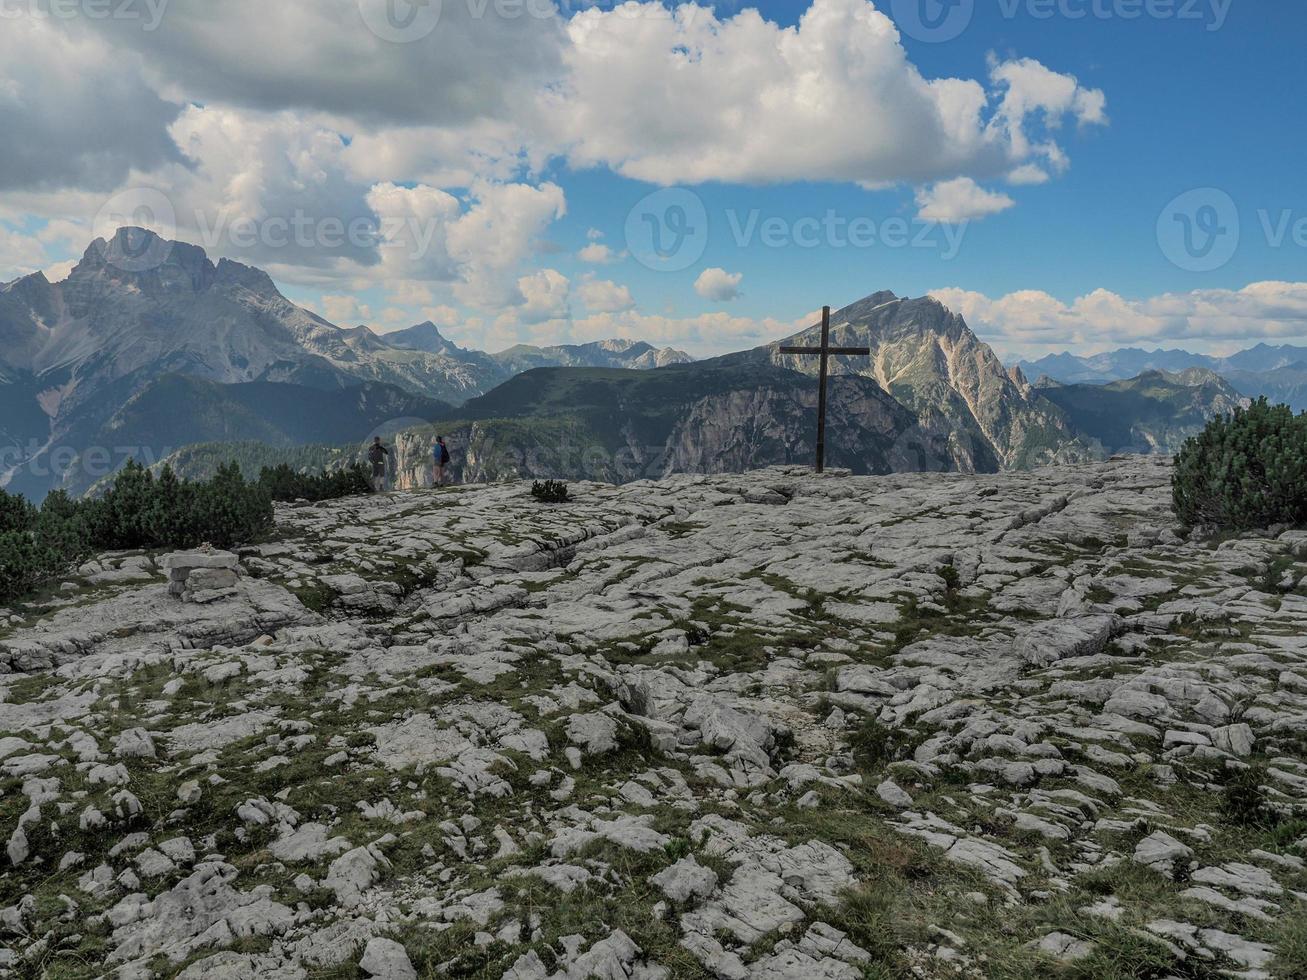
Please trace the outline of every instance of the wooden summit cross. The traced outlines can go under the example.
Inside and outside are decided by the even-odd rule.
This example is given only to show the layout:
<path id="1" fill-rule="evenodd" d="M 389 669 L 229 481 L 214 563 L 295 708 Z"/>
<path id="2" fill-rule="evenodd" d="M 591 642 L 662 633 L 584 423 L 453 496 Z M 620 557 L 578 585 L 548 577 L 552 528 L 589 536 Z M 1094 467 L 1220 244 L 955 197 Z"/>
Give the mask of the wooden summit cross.
<path id="1" fill-rule="evenodd" d="M 872 349 L 864 347 L 830 347 L 830 326 L 831 308 L 827 306 L 823 308 L 821 342 L 820 347 L 779 347 L 780 353 L 788 355 L 820 355 L 818 423 L 816 454 L 816 473 L 824 473 L 825 451 L 826 414 L 829 356 L 834 355 L 857 356 L 869 356 Z"/>

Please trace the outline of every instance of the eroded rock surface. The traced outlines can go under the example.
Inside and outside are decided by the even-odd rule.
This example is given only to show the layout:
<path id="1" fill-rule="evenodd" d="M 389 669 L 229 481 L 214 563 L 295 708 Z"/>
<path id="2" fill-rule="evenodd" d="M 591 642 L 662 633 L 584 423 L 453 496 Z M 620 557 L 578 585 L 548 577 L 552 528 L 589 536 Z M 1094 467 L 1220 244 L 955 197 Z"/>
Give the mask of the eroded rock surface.
<path id="1" fill-rule="evenodd" d="M 141 556 L 111 556 L 88 566 L 49 606 L 0 613 L 0 976 L 185 977 L 775 978 L 1116 976 L 1127 962 L 1142 976 L 1303 976 L 1307 779 L 1307 535 L 1295 531 L 1214 542 L 1184 540 L 1172 526 L 1166 461 L 1122 458 L 1103 464 L 994 476 L 817 477 L 787 469 L 612 487 L 581 484 L 564 507 L 537 505 L 524 485 L 461 488 L 280 508 L 278 541 L 240 551 L 240 575 L 201 604 L 175 602 L 155 565 Z"/>

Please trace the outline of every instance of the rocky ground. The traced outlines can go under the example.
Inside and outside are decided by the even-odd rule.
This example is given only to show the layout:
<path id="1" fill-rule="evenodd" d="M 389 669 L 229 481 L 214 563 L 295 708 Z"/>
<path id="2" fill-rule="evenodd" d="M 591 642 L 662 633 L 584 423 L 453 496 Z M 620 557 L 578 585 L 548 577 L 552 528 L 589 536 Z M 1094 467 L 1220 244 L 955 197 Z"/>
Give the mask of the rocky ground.
<path id="1" fill-rule="evenodd" d="M 123 555 L 89 566 L 54 596 L 0 616 L 0 968 L 0 975 L 226 978 L 483 977 L 502 978 L 1307 977 L 1307 761 L 1307 533 L 1186 541 L 1173 532 L 1165 462 L 1129 458 L 1104 464 L 988 477 L 821 478 L 780 470 L 615 487 L 580 485 L 571 504 L 537 505 L 524 485 L 449 489 L 279 509 L 279 539 L 244 551 L 234 594 L 217 575 L 177 599 L 153 558 Z"/>

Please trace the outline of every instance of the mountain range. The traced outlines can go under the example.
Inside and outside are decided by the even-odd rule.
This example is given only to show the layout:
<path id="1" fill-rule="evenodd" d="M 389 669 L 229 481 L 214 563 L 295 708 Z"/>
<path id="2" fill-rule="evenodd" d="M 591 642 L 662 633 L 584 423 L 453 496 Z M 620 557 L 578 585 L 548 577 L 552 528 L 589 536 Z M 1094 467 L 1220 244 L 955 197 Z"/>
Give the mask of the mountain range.
<path id="1" fill-rule="evenodd" d="M 0 286 L 0 483 L 37 497 L 59 484 L 78 490 L 97 477 L 86 450 L 120 465 L 130 453 L 149 457 L 186 443 L 225 438 L 264 439 L 272 432 L 295 442 L 307 435 L 343 440 L 363 437 L 384 420 L 405 417 L 431 418 L 510 379 L 525 364 L 582 364 L 617 367 L 642 367 L 690 360 L 684 353 L 623 341 L 546 349 L 518 347 L 497 356 L 464 350 L 445 340 L 430 322 L 386 337 L 363 327 L 341 328 L 285 299 L 266 272 L 224 259 L 214 264 L 201 248 L 181 242 L 168 242 L 141 228 L 122 228 L 111 239 L 94 241 L 65 281 L 53 284 L 41 272 Z M 359 410 L 320 414 L 339 423 L 331 433 L 293 423 L 306 406 L 323 404 L 323 392 Z M 226 387 L 247 385 L 276 386 L 225 392 Z"/>
<path id="2" fill-rule="evenodd" d="M 1190 436 L 1203 427 L 1212 414 L 1227 414 L 1247 401 L 1231 384 L 1215 372 L 1201 368 L 1190 368 L 1182 372 L 1148 371 L 1136 377 L 1097 385 L 1087 384 L 1063 385 L 1045 377 L 1036 383 L 1040 394 L 1062 410 L 1075 430 L 1103 445 L 1122 451 L 1145 453 L 1174 451 Z"/>
<path id="3" fill-rule="evenodd" d="M 1129 379 L 1147 372 L 1162 371 L 1178 373 L 1194 369 L 1204 369 L 1220 375 L 1241 395 L 1251 398 L 1265 396 L 1274 402 L 1284 402 L 1296 411 L 1307 410 L 1307 347 L 1273 346 L 1263 343 L 1226 357 L 1216 357 L 1174 349 L 1149 351 L 1137 348 L 1127 348 L 1086 356 L 1067 353 L 1053 354 L 1034 361 L 1022 360 L 1017 365 L 1029 378 L 1045 378 L 1065 384 L 1101 384 Z"/>
<path id="4" fill-rule="evenodd" d="M 781 345 L 816 343 L 819 326 L 755 349 L 701 361 L 644 343 L 617 340 L 574 346 L 516 347 L 494 354 L 459 348 L 429 322 L 382 336 L 365 327 L 341 328 L 288 301 L 264 272 L 135 228 L 93 243 L 65 281 L 51 284 L 41 273 L 0 286 L 0 482 L 36 498 L 55 487 L 83 492 L 131 455 L 153 463 L 164 456 L 199 470 L 227 450 L 247 461 L 275 461 L 295 448 L 295 459 L 339 463 L 374 433 L 395 436 L 402 481 L 421 482 L 435 429 L 450 436 L 463 479 L 551 476 L 628 480 L 674 472 L 718 472 L 810 460 L 815 450 L 817 359 L 781 354 Z M 863 474 L 922 469 L 985 472 L 1101 457 L 1122 448 L 1172 450 L 1212 414 L 1238 403 L 1241 394 L 1212 373 L 1149 374 L 1125 386 L 1030 384 L 1020 366 L 1008 369 L 959 317 L 936 300 L 877 292 L 833 314 L 833 342 L 868 348 L 871 356 L 833 358 L 827 459 Z"/>

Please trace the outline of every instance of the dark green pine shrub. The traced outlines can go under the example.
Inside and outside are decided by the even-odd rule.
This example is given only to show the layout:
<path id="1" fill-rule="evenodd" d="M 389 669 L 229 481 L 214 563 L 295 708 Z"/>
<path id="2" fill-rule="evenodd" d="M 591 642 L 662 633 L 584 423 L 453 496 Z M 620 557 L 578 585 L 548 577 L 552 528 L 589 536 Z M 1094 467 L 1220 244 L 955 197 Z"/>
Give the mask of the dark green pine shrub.
<path id="1" fill-rule="evenodd" d="M 50 494 L 40 511 L 21 498 L 0 491 L 0 602 L 5 602 L 36 590 L 53 579 L 61 577 L 92 554 L 85 519 L 77 505 L 62 492 Z"/>
<path id="2" fill-rule="evenodd" d="M 373 488 L 369 473 L 362 465 L 357 463 L 343 469 L 331 472 L 325 470 L 316 475 L 298 472 L 286 464 L 263 468 L 259 478 L 259 483 L 273 500 L 285 502 L 300 500 L 315 502 L 373 493 Z"/>
<path id="3" fill-rule="evenodd" d="M 569 493 L 567 485 L 560 481 L 549 480 L 544 482 L 534 481 L 531 492 L 533 497 L 540 502 L 549 503 L 566 503 L 569 499 Z"/>
<path id="4" fill-rule="evenodd" d="M 224 549 L 256 539 L 273 526 L 272 498 L 260 484 L 247 482 L 236 464 L 223 465 L 211 481 L 193 483 L 180 480 L 166 466 L 157 478 L 138 463 L 130 462 L 117 476 L 101 498 L 76 502 L 61 491 L 50 494 L 39 510 L 20 498 L 0 491 L 0 603 L 11 602 L 61 579 L 97 551 L 190 549 L 205 543 Z"/>
<path id="5" fill-rule="evenodd" d="M 23 497 L 9 494 L 0 489 L 0 534 L 17 531 L 30 529 L 36 517 L 36 509 Z"/>
<path id="6" fill-rule="evenodd" d="M 1183 525 L 1224 530 L 1246 530 L 1280 524 L 1300 525 L 1307 521 L 1307 414 L 1296 415 L 1285 405 L 1271 406 L 1263 396 L 1246 409 L 1236 409 L 1232 415 L 1213 418 L 1202 433 L 1188 441 L 1176 457 L 1173 476 L 1173 509 Z"/>
<path id="7" fill-rule="evenodd" d="M 361 465 L 315 475 L 297 473 L 286 465 L 264 470 L 257 482 L 248 482 L 235 462 L 220 466 L 211 481 L 197 483 L 182 480 L 166 465 L 157 476 L 132 460 L 116 476 L 106 492 L 97 499 L 75 501 L 62 491 L 51 492 L 39 510 L 21 497 L 0 490 L 0 603 L 9 603 L 59 580 L 98 551 L 149 550 L 186 550 L 206 543 L 224 549 L 255 540 L 274 526 L 273 500 L 325 500 L 373 492 L 369 476 Z"/>

